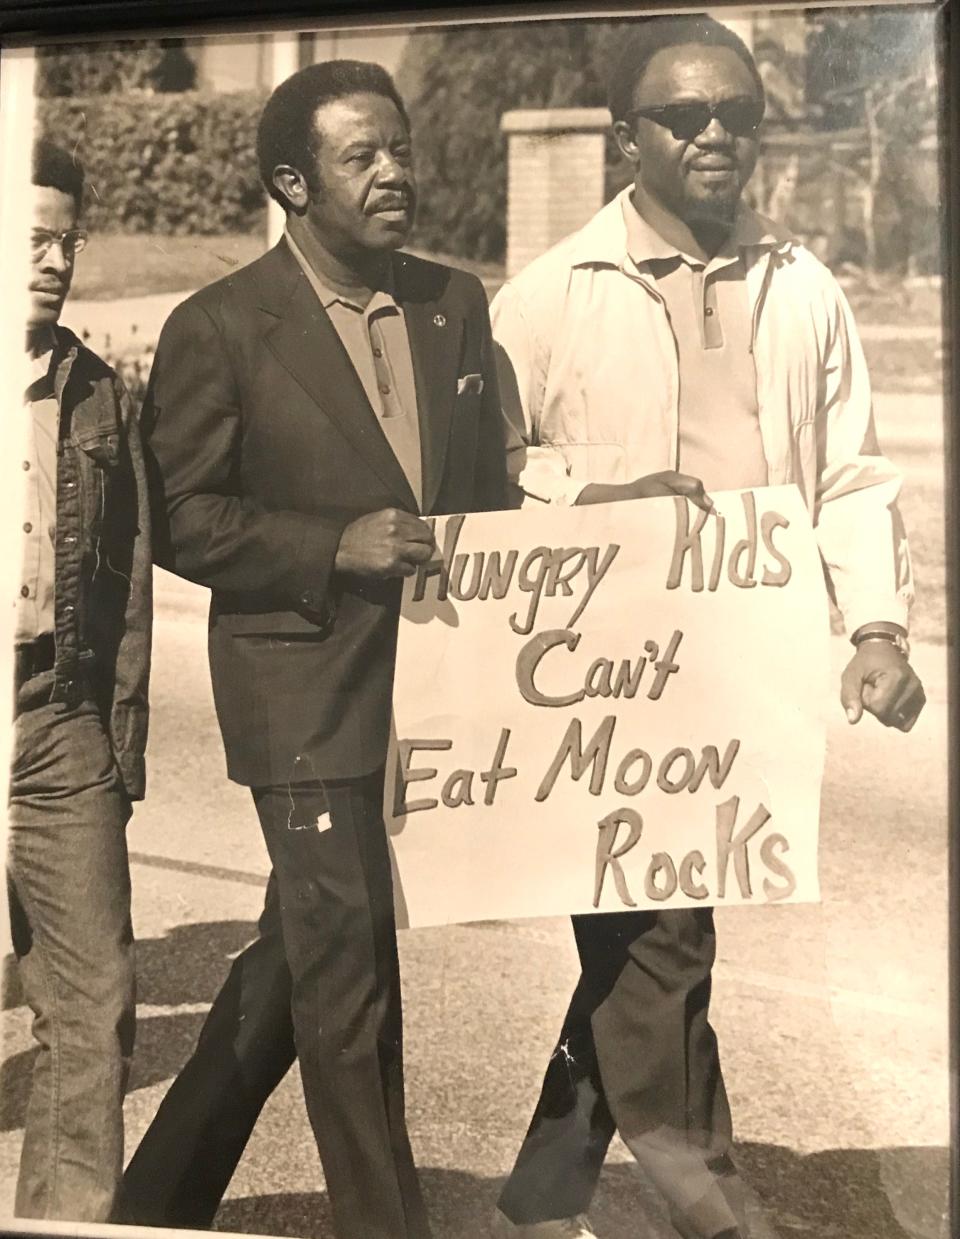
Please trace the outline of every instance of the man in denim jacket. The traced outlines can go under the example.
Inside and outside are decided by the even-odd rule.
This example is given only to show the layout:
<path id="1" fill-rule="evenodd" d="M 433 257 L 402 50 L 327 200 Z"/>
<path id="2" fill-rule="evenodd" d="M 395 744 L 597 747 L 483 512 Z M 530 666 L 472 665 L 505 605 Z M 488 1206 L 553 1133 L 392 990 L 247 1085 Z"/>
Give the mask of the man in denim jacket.
<path id="1" fill-rule="evenodd" d="M 98 1221 L 109 1216 L 123 1165 L 122 1104 L 133 1045 L 135 983 L 126 828 L 132 801 L 143 797 L 151 618 L 151 561 L 146 481 L 137 427 L 128 397 L 114 371 L 57 323 L 86 234 L 78 226 L 84 175 L 72 156 L 42 140 L 33 154 L 31 265 L 27 341 L 33 376 L 24 399 L 25 508 L 22 525 L 22 569 L 16 619 L 15 726 L 9 813 L 8 871 L 13 940 L 25 996 L 35 1015 L 33 1031 L 38 1043 L 14 1208 L 20 1217 Z"/>

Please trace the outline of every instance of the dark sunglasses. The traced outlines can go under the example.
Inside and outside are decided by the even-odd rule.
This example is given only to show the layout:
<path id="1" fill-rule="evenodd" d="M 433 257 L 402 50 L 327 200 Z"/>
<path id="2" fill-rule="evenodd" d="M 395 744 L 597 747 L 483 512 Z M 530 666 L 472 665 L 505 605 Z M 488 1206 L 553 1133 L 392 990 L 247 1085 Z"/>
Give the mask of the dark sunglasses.
<path id="1" fill-rule="evenodd" d="M 764 103 L 758 100 L 743 98 L 722 101 L 714 105 L 699 101 L 633 109 L 629 114 L 630 118 L 643 117 L 669 129 L 676 140 L 692 141 L 709 126 L 713 118 L 718 119 L 726 132 L 732 137 L 743 137 L 754 136 L 764 116 Z"/>

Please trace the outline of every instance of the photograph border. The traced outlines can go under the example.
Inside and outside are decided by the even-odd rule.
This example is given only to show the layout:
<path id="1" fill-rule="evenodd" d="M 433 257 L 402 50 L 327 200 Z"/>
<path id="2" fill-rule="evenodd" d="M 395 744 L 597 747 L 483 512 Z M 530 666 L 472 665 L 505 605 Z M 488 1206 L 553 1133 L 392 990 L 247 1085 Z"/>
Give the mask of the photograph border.
<path id="1" fill-rule="evenodd" d="M 608 3 L 595 6 L 573 0 L 516 0 L 512 3 L 451 4 L 450 0 L 263 0 L 36 0 L 32 3 L 0 0 L 0 50 L 60 41 L 80 42 L 160 33 L 242 34 L 272 29 L 316 28 L 340 25 L 350 27 L 429 21 L 502 21 L 544 18 L 610 18 L 644 9 L 656 11 L 743 9 L 761 7 L 732 0 L 673 0 L 670 4 Z M 960 741 L 960 649 L 951 634 L 960 617 L 960 574 L 955 570 L 960 552 L 957 443 L 960 439 L 960 174 L 960 0 L 939 0 L 938 30 L 943 120 L 940 147 L 942 196 L 943 336 L 955 346 L 948 349 L 944 369 L 944 451 L 945 485 L 948 702 L 948 898 L 950 979 L 948 992 L 951 1138 L 950 1151 L 950 1234 L 960 1236 L 960 761 L 956 760 Z M 184 1233 L 111 1226 L 105 1229 L 73 1223 L 26 1223 L 23 1231 L 40 1235 L 103 1235 Z M 762 7 L 775 10 L 877 7 L 912 7 L 927 0 L 827 0 L 819 5 L 779 1 Z"/>

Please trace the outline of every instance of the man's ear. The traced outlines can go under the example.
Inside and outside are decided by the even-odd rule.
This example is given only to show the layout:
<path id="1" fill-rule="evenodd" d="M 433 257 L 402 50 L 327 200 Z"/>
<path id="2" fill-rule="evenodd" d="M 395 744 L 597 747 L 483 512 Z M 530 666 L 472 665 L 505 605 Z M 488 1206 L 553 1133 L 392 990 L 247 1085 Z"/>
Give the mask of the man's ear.
<path id="1" fill-rule="evenodd" d="M 628 121 L 618 121 L 613 126 L 613 130 L 620 152 L 631 162 L 636 163 L 639 158 L 639 150 L 637 145 L 633 126 Z"/>
<path id="2" fill-rule="evenodd" d="M 299 213 L 306 208 L 309 198 L 309 193 L 305 178 L 297 169 L 290 165 L 278 165 L 273 169 L 272 181 L 274 186 L 281 194 L 292 209 Z"/>

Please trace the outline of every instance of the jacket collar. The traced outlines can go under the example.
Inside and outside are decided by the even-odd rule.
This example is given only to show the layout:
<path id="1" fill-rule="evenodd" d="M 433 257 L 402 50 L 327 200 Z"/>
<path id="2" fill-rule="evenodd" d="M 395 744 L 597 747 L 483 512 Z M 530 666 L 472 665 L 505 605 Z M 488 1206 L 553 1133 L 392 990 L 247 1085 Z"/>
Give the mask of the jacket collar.
<path id="1" fill-rule="evenodd" d="M 624 216 L 624 200 L 628 203 L 632 186 L 628 186 L 591 218 L 588 222 L 574 237 L 570 252 L 570 267 L 589 266 L 608 266 L 622 269 L 629 260 L 628 232 Z M 756 248 L 786 252 L 795 244 L 791 234 L 775 223 L 741 203 L 737 213 L 736 230 L 737 242 L 741 249 Z"/>
<path id="2" fill-rule="evenodd" d="M 361 312 L 387 306 L 398 310 L 395 294 L 395 285 L 394 264 L 391 258 L 386 267 L 384 280 L 372 293 L 369 303 L 365 306 L 352 297 L 346 295 L 327 285 L 309 263 L 305 255 L 285 227 L 283 235 L 286 244 L 313 288 L 324 309 L 328 310 L 338 302 Z"/>
<path id="3" fill-rule="evenodd" d="M 58 404 L 62 405 L 64 391 L 71 378 L 75 364 L 83 351 L 90 356 L 90 351 L 85 349 L 78 337 L 69 329 L 58 323 L 54 327 L 54 338 L 51 365 L 54 391 Z M 107 424 L 110 419 L 106 412 L 102 410 L 102 420 Z M 106 364 L 99 357 L 97 361 L 107 370 Z M 89 365 L 83 368 L 88 373 L 93 374 Z M 78 369 L 78 375 L 83 376 Z"/>
<path id="4" fill-rule="evenodd" d="M 408 482 L 343 345 L 324 307 L 286 242 L 282 240 L 257 263 L 258 305 L 275 320 L 267 325 L 265 335 L 268 346 L 319 407 L 332 418 L 346 438 L 408 510 L 415 512 L 419 509 Z M 423 512 L 429 512 L 440 489 L 452 416 L 460 350 L 460 321 L 447 323 L 449 311 L 436 313 L 443 297 L 440 289 L 425 291 L 419 287 L 402 252 L 394 260 L 395 295 L 406 323 L 414 372 L 421 443 Z"/>

